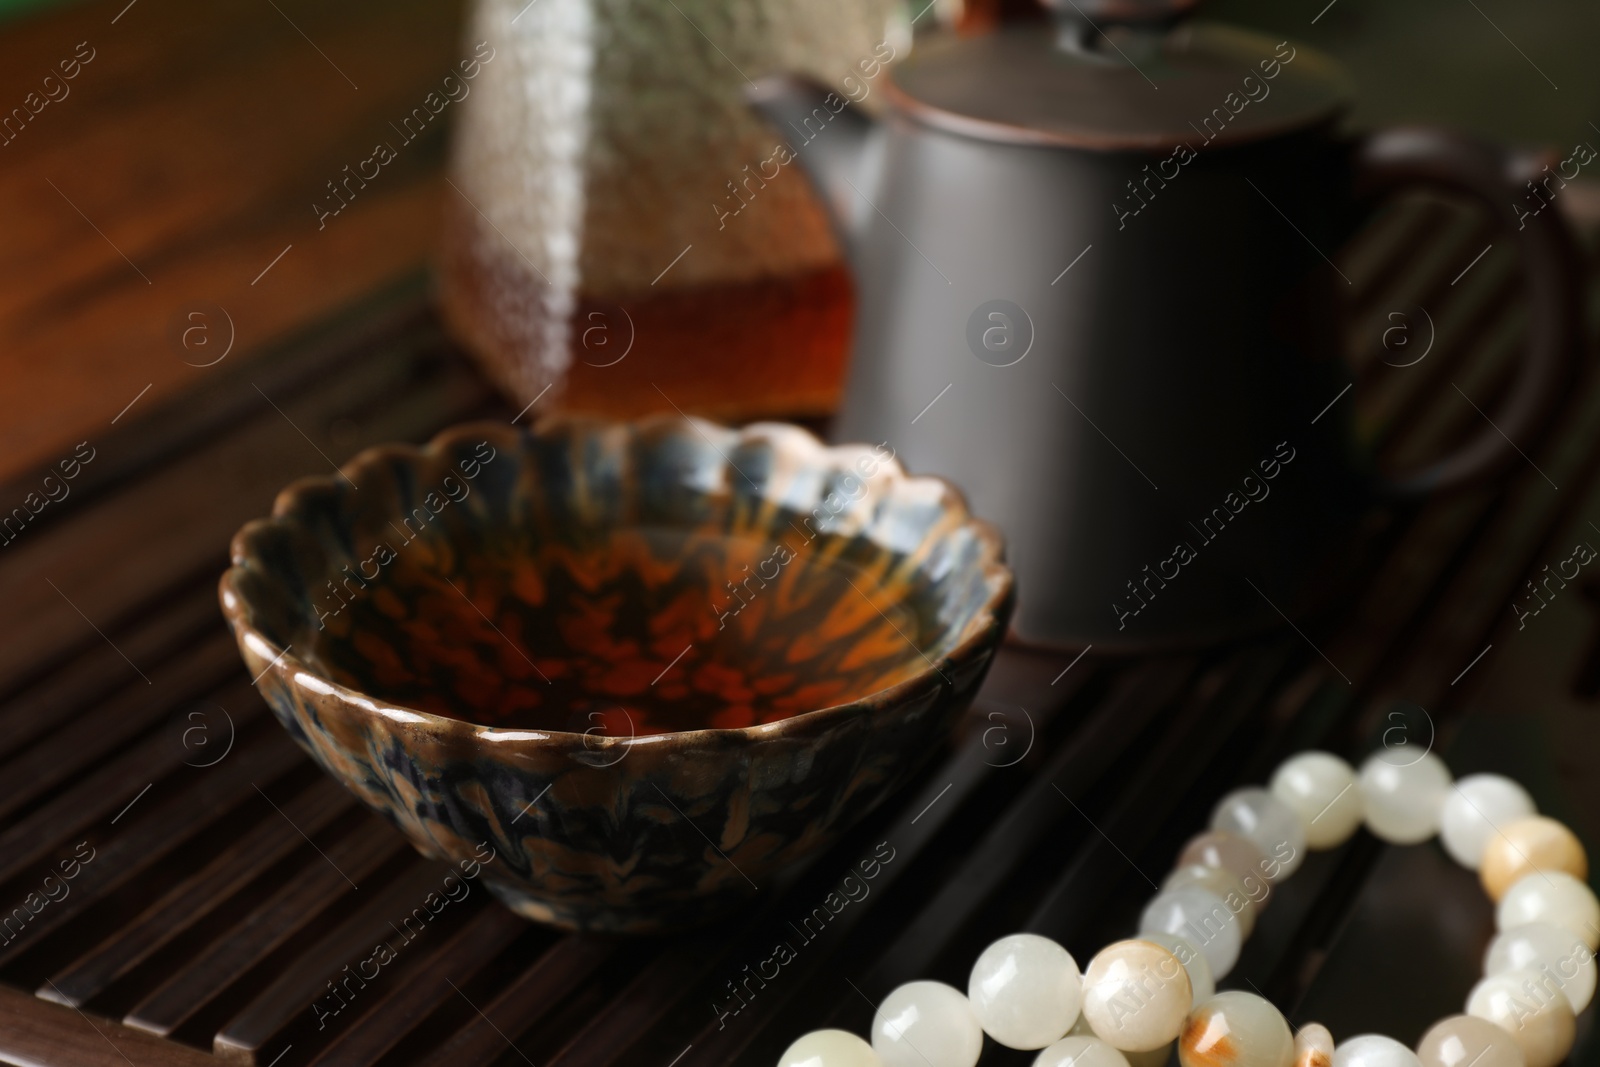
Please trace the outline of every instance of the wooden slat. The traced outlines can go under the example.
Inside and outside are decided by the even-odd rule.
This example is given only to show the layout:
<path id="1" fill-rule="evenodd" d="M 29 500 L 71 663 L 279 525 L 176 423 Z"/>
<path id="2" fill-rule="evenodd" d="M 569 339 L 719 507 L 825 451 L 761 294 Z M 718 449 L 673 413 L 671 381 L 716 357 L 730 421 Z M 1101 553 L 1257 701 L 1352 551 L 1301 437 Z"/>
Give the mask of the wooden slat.
<path id="1" fill-rule="evenodd" d="M 1478 206 L 1446 201 L 1443 222 L 1429 239 L 1416 245 L 1406 256 L 1390 261 L 1404 265 L 1404 270 L 1393 277 L 1376 298 L 1377 303 L 1408 302 L 1431 308 L 1439 307 L 1452 289 L 1451 283 L 1481 250 L 1502 232 Z"/>
<path id="2" fill-rule="evenodd" d="M 867 974 L 866 982 L 879 986 L 895 976 L 925 971 L 936 957 L 949 931 L 967 919 L 1002 885 L 1008 871 L 1021 861 L 1038 839 L 1041 828 L 1070 819 L 1072 801 L 1063 797 L 1082 796 L 1096 785 L 1113 761 L 1178 694 L 1197 668 L 1196 660 L 1186 657 L 1149 663 L 1144 669 L 1123 675 L 1120 686 L 1058 752 L 1039 769 L 993 827 L 963 857 L 958 870 L 939 889 Z"/>
<path id="3" fill-rule="evenodd" d="M 1347 609 L 1348 621 L 1341 631 L 1319 644 L 1326 656 L 1341 671 L 1351 677 L 1372 675 L 1377 665 L 1403 647 L 1406 628 L 1423 607 L 1445 572 L 1449 561 L 1439 547 L 1453 543 L 1466 533 L 1495 495 L 1489 489 L 1468 490 L 1428 504 L 1397 536 L 1369 584 L 1356 595 L 1356 603 Z"/>
<path id="4" fill-rule="evenodd" d="M 47 734 L 41 741 L 0 765 L 0 780 L 7 783 L 6 795 L 0 796 L 0 818 L 6 817 L 47 789 L 72 778 L 162 722 L 183 706 L 214 690 L 239 673 L 239 653 L 230 636 L 214 632 L 195 644 L 187 653 L 152 670 L 147 683 L 124 665 L 128 678 L 119 694 Z M 181 737 L 172 733 L 168 741 L 181 747 Z"/>
<path id="5" fill-rule="evenodd" d="M 1142 882 L 1172 868 L 1172 853 L 1152 846 L 1197 830 L 1210 811 L 1186 805 L 1200 780 L 1217 770 L 1216 756 L 1235 755 L 1238 731 L 1249 721 L 1258 733 L 1260 713 L 1286 663 L 1301 652 L 1281 644 L 1272 655 L 1259 654 L 1229 665 L 1225 682 L 1214 695 L 1201 700 L 1196 693 L 1161 724 L 1162 735 L 1148 752 L 1141 752 L 1135 770 L 1118 777 L 1117 799 L 1097 818 L 1067 867 L 1036 906 L 1025 928 L 1068 943 L 1081 945 L 1087 932 L 1103 933 L 1108 910 L 1107 899 L 1132 868 Z M 1136 865 L 1135 857 L 1150 857 L 1153 851 L 1155 861 Z"/>
<path id="6" fill-rule="evenodd" d="M 1561 590 L 1524 624 L 1506 607 L 1496 613 L 1497 626 L 1484 639 L 1495 646 L 1452 690 L 1463 705 L 1507 722 L 1507 732 L 1539 756 L 1535 741 L 1549 746 L 1557 775 L 1552 775 L 1549 760 L 1524 757 L 1516 779 L 1527 784 L 1542 810 L 1568 821 L 1591 846 L 1600 836 L 1600 776 L 1594 773 L 1593 753 L 1600 750 L 1600 717 L 1596 712 L 1595 666 L 1600 665 L 1600 600 L 1587 573 Z M 1564 556 L 1579 541 L 1600 547 L 1600 537 L 1589 524 L 1600 514 L 1600 476 L 1581 488 L 1582 498 L 1536 558 L 1539 565 Z M 1552 794 L 1564 797 L 1572 818 L 1555 808 Z M 1581 489 L 1575 484 L 1563 489 L 1576 495 Z"/>
<path id="7" fill-rule="evenodd" d="M 320 779 L 290 799 L 273 799 L 282 808 L 281 817 L 266 817 L 217 854 L 201 869 L 118 929 L 115 935 L 95 948 L 93 952 L 52 976 L 38 995 L 80 1007 L 150 955 L 229 900 L 231 896 L 335 820 L 354 810 L 354 799 L 332 779 Z"/>
<path id="8" fill-rule="evenodd" d="M 130 1063 L 168 1067 L 214 1067 L 214 1058 L 201 1052 L 166 1042 L 104 1019 L 93 1018 L 66 1006 L 43 1002 L 17 990 L 0 985 L 0 1060 L 23 1067 L 126 1067 Z"/>
<path id="9" fill-rule="evenodd" d="M 189 755 L 174 738 L 158 734 L 139 742 L 96 767 L 91 773 L 0 833 L 0 885 L 60 848 L 61 843 L 74 841 L 99 820 L 110 817 L 136 798 L 139 792 L 183 764 Z M 218 692 L 214 698 L 229 709 L 237 729 L 244 730 L 267 713 L 261 701 L 245 700 L 248 691 L 239 685 Z"/>
<path id="10" fill-rule="evenodd" d="M 586 1025 L 576 1031 L 556 1054 L 545 1061 L 551 1067 L 590 1067 L 612 1063 L 674 1009 L 682 1010 L 684 1003 L 683 991 L 700 983 L 710 971 L 725 964 L 730 957 L 729 945 L 725 942 L 714 950 L 677 945 L 677 950 L 664 952 L 619 989 L 612 992 L 605 1009 L 590 1017 Z"/>
<path id="11" fill-rule="evenodd" d="M 1351 276 L 1354 283 L 1350 295 L 1356 307 L 1369 307 L 1394 288 L 1408 266 L 1412 255 L 1449 224 L 1452 212 L 1449 206 L 1437 197 L 1423 197 L 1393 205 L 1399 221 L 1380 235 L 1384 244 L 1372 246 L 1377 253 L 1370 261 L 1353 263 L 1357 273 Z"/>
<path id="12" fill-rule="evenodd" d="M 129 1026 L 161 1037 L 173 1033 L 274 952 L 297 937 L 327 909 L 339 905 L 346 894 L 356 892 L 354 887 L 402 855 L 410 855 L 410 846 L 389 826 L 373 820 L 335 842 L 321 842 L 318 854 L 310 857 L 294 878 L 245 915 L 220 938 L 210 944 L 131 1009 L 122 1021 Z"/>
<path id="13" fill-rule="evenodd" d="M 1413 411 L 1438 398 L 1457 398 L 1451 380 L 1471 354 L 1473 342 L 1512 314 L 1520 296 L 1519 279 L 1508 260 L 1482 263 L 1461 285 L 1474 287 L 1459 300 L 1444 306 L 1434 305 L 1431 312 L 1437 332 L 1433 350 L 1419 362 L 1406 367 L 1378 364 L 1377 381 L 1361 397 L 1362 420 L 1377 427 L 1372 446 L 1380 450 L 1394 447 L 1404 434 L 1403 411 Z M 1427 344 L 1425 320 L 1417 322 L 1407 318 L 1413 344 Z M 1387 355 L 1400 364 L 1412 358 L 1402 350 Z M 1369 339 L 1381 347 L 1381 335 Z"/>
<path id="14" fill-rule="evenodd" d="M 464 995 L 459 991 L 474 973 L 529 928 L 527 922 L 502 907 L 490 906 L 478 911 L 462 928 L 428 955 L 406 983 L 392 982 L 374 996 L 372 1004 L 356 1005 L 367 1009 L 357 1022 L 327 1044 L 312 1062 L 318 1067 L 368 1067 L 406 1038 L 412 1026 L 441 1003 Z"/>
<path id="15" fill-rule="evenodd" d="M 1445 663 L 1463 670 L 1488 641 L 1483 618 L 1512 618 L 1510 605 L 1531 561 L 1548 542 L 1552 529 L 1561 524 L 1583 498 L 1575 489 L 1593 478 L 1600 455 L 1600 393 L 1591 374 L 1588 388 L 1553 429 L 1550 446 L 1533 460 L 1543 474 L 1523 474 L 1491 517 L 1491 524 L 1462 561 L 1462 573 L 1470 578 L 1455 583 L 1434 610 L 1438 624 L 1449 637 L 1433 650 Z M 1435 661 L 1413 660 L 1402 668 L 1395 684 L 1425 702 L 1441 696 Z M 1546 478 L 1567 486 L 1567 492 L 1558 491 Z"/>
<path id="16" fill-rule="evenodd" d="M 0 758 L 5 758 L 36 739 L 44 731 L 103 700 L 126 685 L 133 675 L 119 648 L 131 659 L 157 670 L 169 655 L 188 647 L 189 643 L 216 629 L 219 614 L 214 587 L 207 581 L 202 587 L 180 594 L 161 604 L 134 627 L 111 635 L 117 647 L 98 639 L 72 659 L 72 669 L 53 672 L 37 685 L 0 702 Z"/>
<path id="17" fill-rule="evenodd" d="M 1483 416 L 1499 420 L 1501 412 L 1496 401 L 1505 394 L 1513 374 L 1514 363 L 1523 351 L 1524 311 L 1518 302 L 1474 339 L 1474 351 L 1452 375 L 1448 393 L 1436 392 L 1436 401 L 1424 407 L 1407 420 L 1398 420 L 1396 430 L 1387 437 L 1380 452 L 1383 462 L 1399 469 L 1416 469 L 1441 456 L 1487 427 Z M 1536 443 L 1525 439 L 1517 444 L 1525 453 Z"/>
<path id="18" fill-rule="evenodd" d="M 356 891 L 362 908 L 327 936 L 304 949 L 290 966 L 217 1032 L 213 1050 L 221 1059 L 254 1064 L 270 1043 L 274 1056 L 284 1033 L 293 1029 L 318 1030 L 319 1015 L 312 1010 L 315 1002 L 328 997 L 328 1005 L 335 1004 L 327 983 L 344 977 L 342 970 L 368 957 L 380 941 L 392 944 L 400 939 L 395 926 L 419 907 L 430 893 L 441 892 L 441 884 L 452 868 L 436 863 L 418 863 L 386 885 L 369 885 L 364 896 L 358 882 Z M 476 909 L 481 904 L 481 890 L 473 895 L 479 899 L 447 905 L 453 910 Z M 440 921 L 453 920 L 455 912 L 444 912 Z M 355 993 L 352 1002 L 359 1004 L 360 993 Z M 432 931 L 428 926 L 420 937 Z M 403 943 L 396 951 L 406 951 Z"/>
<path id="19" fill-rule="evenodd" d="M 420 1062 L 428 1067 L 457 1067 L 489 1063 L 507 1052 L 507 1033 L 516 1033 L 560 1003 L 562 999 L 623 947 L 608 938 L 575 935 L 562 938 L 488 1003 L 476 1005 L 470 1021 Z"/>
<path id="20" fill-rule="evenodd" d="M 1336 253 L 1340 267 L 1357 285 L 1349 294 L 1352 298 L 1369 297 L 1375 272 L 1381 270 L 1415 240 L 1416 227 L 1423 221 L 1419 218 L 1419 204 L 1413 200 L 1392 200 L 1382 204 Z"/>
<path id="21" fill-rule="evenodd" d="M 85 863 L 73 883 L 72 894 L 42 911 L 0 950 L 0 964 L 13 959 L 96 904 L 99 896 L 129 882 L 184 845 L 188 837 L 222 817 L 238 817 L 233 809 L 248 798 L 257 797 L 257 779 L 264 784 L 300 763 L 304 757 L 288 738 L 279 732 L 264 732 L 252 741 L 241 741 L 228 759 L 228 770 L 183 768 L 192 775 L 184 787 L 161 799 L 154 796 L 129 801 L 130 809 L 108 840 L 97 845 L 93 862 Z"/>

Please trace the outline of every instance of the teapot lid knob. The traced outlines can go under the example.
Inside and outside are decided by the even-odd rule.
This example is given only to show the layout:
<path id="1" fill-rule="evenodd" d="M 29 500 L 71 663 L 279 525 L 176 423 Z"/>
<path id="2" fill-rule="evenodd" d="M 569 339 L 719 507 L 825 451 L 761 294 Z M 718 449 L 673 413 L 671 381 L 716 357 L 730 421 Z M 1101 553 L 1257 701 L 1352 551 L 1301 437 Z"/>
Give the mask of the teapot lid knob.
<path id="1" fill-rule="evenodd" d="M 1109 25 L 1162 25 L 1174 22 L 1190 13 L 1198 4 L 1200 0 L 1041 0 L 1044 6 L 1051 10 L 1059 22 L 1065 25 L 1088 23 L 1102 27 Z"/>
<path id="2" fill-rule="evenodd" d="M 1039 0 L 1053 13 L 1056 26 L 1056 43 L 1059 48 L 1072 52 L 1086 53 L 1092 50 L 1098 37 L 1109 27 L 1122 26 L 1160 31 L 1189 14 L 1198 4 L 1200 0 Z"/>

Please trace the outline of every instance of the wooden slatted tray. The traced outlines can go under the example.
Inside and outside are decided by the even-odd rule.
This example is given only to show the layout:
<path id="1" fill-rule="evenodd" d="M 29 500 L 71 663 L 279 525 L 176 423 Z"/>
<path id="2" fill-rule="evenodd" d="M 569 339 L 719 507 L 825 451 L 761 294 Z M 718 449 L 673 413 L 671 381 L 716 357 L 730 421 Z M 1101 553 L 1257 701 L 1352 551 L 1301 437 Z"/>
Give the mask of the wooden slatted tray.
<path id="1" fill-rule="evenodd" d="M 795 1035 L 826 1024 L 866 1031 L 874 1002 L 903 980 L 933 976 L 964 987 L 966 967 L 988 939 L 1023 928 L 1058 937 L 1081 960 L 1130 929 L 1145 898 L 1226 787 L 1264 778 L 1289 751 L 1316 744 L 1356 758 L 1397 722 L 1432 732 L 1457 773 L 1500 768 L 1529 782 L 1542 806 L 1590 834 L 1599 804 L 1592 600 L 1575 593 L 1536 638 L 1516 633 L 1508 607 L 1522 578 L 1600 515 L 1600 381 L 1590 374 L 1511 481 L 1372 517 L 1355 552 L 1357 582 L 1300 627 L 1244 644 L 1138 660 L 1073 659 L 1007 649 L 950 755 L 829 853 L 714 929 L 653 941 L 565 935 L 520 922 L 476 889 L 411 938 L 394 927 L 444 876 L 313 767 L 272 720 L 240 665 L 214 602 L 229 536 L 289 481 L 379 440 L 419 439 L 463 418 L 513 416 L 443 337 L 420 282 L 376 298 L 320 332 L 213 378 L 203 391 L 99 438 L 69 501 L 46 511 L 0 554 L 0 907 L 11 910 L 67 869 L 66 891 L 0 934 L 0 1060 L 17 1064 L 366 1064 L 713 1065 L 770 1063 Z M 1477 884 L 1433 847 L 1386 849 L 1364 834 L 1336 852 L 1314 854 L 1263 915 L 1229 986 L 1262 990 L 1300 1022 L 1317 1018 L 1343 1035 L 1376 1029 L 1413 1042 L 1432 1019 L 1459 1009 L 1493 925 Z M 1437 352 L 1403 372 L 1376 360 L 1373 330 L 1356 331 L 1360 423 L 1384 455 L 1401 462 L 1436 453 L 1477 427 L 1450 385 L 1487 399 L 1504 383 L 1520 338 L 1519 279 L 1509 254 L 1487 256 L 1459 287 L 1449 281 L 1492 234 L 1446 201 L 1395 208 L 1342 257 L 1355 284 L 1356 322 L 1420 302 L 1440 324 Z M 333 1000 L 329 987 L 384 939 L 401 947 L 380 974 Z M 852 865 L 881 860 L 866 890 L 835 913 L 821 905 Z M 1600 1043 L 1586 1018 L 1572 1062 L 1594 1062 Z M 1024 1065 L 1031 1057 L 990 1047 L 984 1063 Z M 0 499 L 21 498 L 38 477 L 0 487 Z M 780 941 L 794 957 L 774 967 Z"/>

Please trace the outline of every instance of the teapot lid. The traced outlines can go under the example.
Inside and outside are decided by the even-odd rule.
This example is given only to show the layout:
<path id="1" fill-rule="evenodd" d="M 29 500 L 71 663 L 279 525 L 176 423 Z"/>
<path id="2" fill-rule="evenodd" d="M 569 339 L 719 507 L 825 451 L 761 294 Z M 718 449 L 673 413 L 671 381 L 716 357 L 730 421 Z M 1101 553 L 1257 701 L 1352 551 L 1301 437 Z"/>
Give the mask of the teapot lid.
<path id="1" fill-rule="evenodd" d="M 987 140 L 1102 150 L 1163 150 L 1186 144 L 1244 144 L 1308 127 L 1342 113 L 1351 97 L 1348 81 L 1334 61 L 1306 46 L 1215 23 L 1183 22 L 1169 28 L 1196 0 L 1045 0 L 1056 9 L 1056 25 L 1009 25 L 975 38 L 940 32 L 918 40 L 912 55 L 892 69 L 890 95 L 901 109 L 932 125 Z"/>

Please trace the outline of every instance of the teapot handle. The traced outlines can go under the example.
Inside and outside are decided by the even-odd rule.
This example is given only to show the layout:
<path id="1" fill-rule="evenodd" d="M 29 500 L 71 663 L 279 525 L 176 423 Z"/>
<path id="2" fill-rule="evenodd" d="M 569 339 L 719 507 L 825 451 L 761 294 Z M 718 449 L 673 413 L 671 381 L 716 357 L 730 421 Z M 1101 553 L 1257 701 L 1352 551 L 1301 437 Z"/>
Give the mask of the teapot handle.
<path id="1" fill-rule="evenodd" d="M 1582 345 L 1582 257 L 1570 228 L 1558 210 L 1517 210 L 1527 194 L 1526 183 L 1542 173 L 1531 157 L 1436 127 L 1399 127 L 1373 133 L 1356 143 L 1353 158 L 1354 193 L 1372 211 L 1384 195 L 1405 187 L 1430 186 L 1466 192 L 1487 207 L 1498 224 L 1510 231 L 1525 265 L 1529 323 L 1526 349 L 1517 377 L 1493 421 L 1448 456 L 1420 470 L 1378 480 L 1379 492 L 1391 498 L 1409 499 L 1491 477 L 1517 459 L 1521 447 L 1532 444 L 1560 404 L 1578 368 Z"/>

